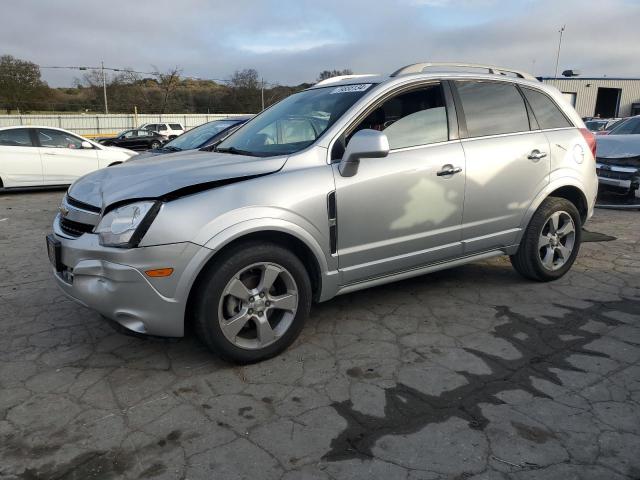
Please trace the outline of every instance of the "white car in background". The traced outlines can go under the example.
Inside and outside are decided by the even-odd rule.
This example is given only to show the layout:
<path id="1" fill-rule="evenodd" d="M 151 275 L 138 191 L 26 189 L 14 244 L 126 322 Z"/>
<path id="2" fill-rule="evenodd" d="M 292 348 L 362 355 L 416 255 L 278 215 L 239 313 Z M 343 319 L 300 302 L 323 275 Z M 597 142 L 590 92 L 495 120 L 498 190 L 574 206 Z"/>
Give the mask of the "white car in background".
<path id="1" fill-rule="evenodd" d="M 117 147 L 104 146 L 62 129 L 51 127 L 28 126 L 0 127 L 0 189 L 11 188 L 65 185 L 72 183 L 78 178 L 97 169 L 121 163 L 137 154 L 133 151 Z"/>
<path id="2" fill-rule="evenodd" d="M 183 125 L 179 123 L 162 123 L 146 123 L 140 126 L 139 129 L 142 129 L 156 132 L 171 139 L 173 139 L 185 132 L 185 129 Z"/>

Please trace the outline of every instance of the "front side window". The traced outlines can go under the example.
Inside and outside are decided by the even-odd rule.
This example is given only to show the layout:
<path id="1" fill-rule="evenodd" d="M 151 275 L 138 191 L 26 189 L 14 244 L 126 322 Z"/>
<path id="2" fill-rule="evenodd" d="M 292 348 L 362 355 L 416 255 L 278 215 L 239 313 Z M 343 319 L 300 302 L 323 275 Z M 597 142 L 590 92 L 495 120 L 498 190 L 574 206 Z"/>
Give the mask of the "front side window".
<path id="1" fill-rule="evenodd" d="M 530 131 L 528 115 L 523 97 L 514 85 L 509 83 L 482 81 L 457 81 L 456 84 L 466 122 L 468 137 L 476 137 Z"/>
<path id="2" fill-rule="evenodd" d="M 182 126 L 179 124 L 170 124 L 171 129 L 174 130 L 183 130 Z"/>
<path id="3" fill-rule="evenodd" d="M 390 150 L 448 141 L 448 126 L 445 102 L 441 84 L 436 84 L 399 94 L 387 100 L 367 116 L 356 128 L 352 134 L 362 129 L 372 129 L 383 131 L 388 138 Z"/>
<path id="4" fill-rule="evenodd" d="M 547 95 L 535 90 L 523 87 L 522 90 L 533 111 L 536 119 L 542 129 L 546 129 L 571 127 L 571 124 L 556 105 Z M 596 129 L 601 130 L 607 124 L 604 122 L 601 128 Z"/>
<path id="5" fill-rule="evenodd" d="M 0 146 L 25 147 L 33 147 L 33 144 L 29 130 L 25 128 L 19 128 L 15 129 L 11 129 L 5 130 L 0 131 Z"/>
<path id="6" fill-rule="evenodd" d="M 82 149 L 82 140 L 66 132 L 56 130 L 44 129 L 40 129 L 38 132 L 38 136 L 41 147 L 52 148 L 57 148 Z"/>
<path id="7" fill-rule="evenodd" d="M 372 88 L 373 84 L 356 84 L 354 85 L 332 86 L 310 89 L 292 95 L 261 113 L 226 139 L 217 147 L 217 151 L 258 156 L 270 156 L 292 154 L 305 148 L 313 143 L 332 125 L 359 99 Z"/>
<path id="8" fill-rule="evenodd" d="M 136 136 L 136 132 L 133 130 L 129 130 L 131 131 L 126 131 L 121 134 L 121 137 L 124 138 L 131 138 L 135 136 Z"/>

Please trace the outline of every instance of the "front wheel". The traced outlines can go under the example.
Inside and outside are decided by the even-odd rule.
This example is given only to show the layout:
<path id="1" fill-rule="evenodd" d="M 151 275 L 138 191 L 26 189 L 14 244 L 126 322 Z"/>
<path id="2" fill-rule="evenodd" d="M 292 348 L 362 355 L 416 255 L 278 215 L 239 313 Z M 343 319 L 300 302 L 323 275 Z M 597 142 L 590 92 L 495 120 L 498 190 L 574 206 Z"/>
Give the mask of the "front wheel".
<path id="1" fill-rule="evenodd" d="M 570 269 L 576 258 L 581 244 L 582 231 L 580 214 L 574 204 L 564 198 L 550 197 L 545 199 L 533 216 L 524 234 L 517 252 L 510 257 L 512 265 L 518 273 L 529 279 L 540 281 L 548 281 L 555 280 L 563 276 Z"/>
<path id="2" fill-rule="evenodd" d="M 212 350 L 224 358 L 239 363 L 250 363 L 272 357 L 286 349 L 299 335 L 310 310 L 311 300 L 311 284 L 306 270 L 299 258 L 288 250 L 275 244 L 250 242 L 242 244 L 225 253 L 204 271 L 202 279 L 198 282 L 194 305 L 195 329 L 201 340 Z"/>
<path id="3" fill-rule="evenodd" d="M 159 141 L 152 141 L 150 145 L 150 149 L 154 150 L 160 148 L 161 144 Z"/>

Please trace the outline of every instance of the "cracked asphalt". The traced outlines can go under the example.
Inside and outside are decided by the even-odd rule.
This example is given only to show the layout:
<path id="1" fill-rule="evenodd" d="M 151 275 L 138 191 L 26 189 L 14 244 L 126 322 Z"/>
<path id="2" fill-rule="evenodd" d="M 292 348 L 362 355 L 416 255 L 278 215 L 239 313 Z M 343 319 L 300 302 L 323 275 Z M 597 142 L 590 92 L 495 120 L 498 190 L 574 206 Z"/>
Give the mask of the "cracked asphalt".
<path id="1" fill-rule="evenodd" d="M 53 284 L 43 242 L 63 192 L 0 194 L 0 479 L 319 479 L 485 479 L 640 479 L 640 213 L 598 210 L 586 229 L 591 231 L 571 272 L 556 283 L 538 284 L 521 279 L 503 257 L 340 297 L 315 307 L 300 339 L 283 355 L 260 364 L 238 367 L 217 360 L 192 336 L 179 340 L 143 339 L 118 334 L 96 314 L 66 299 Z"/>

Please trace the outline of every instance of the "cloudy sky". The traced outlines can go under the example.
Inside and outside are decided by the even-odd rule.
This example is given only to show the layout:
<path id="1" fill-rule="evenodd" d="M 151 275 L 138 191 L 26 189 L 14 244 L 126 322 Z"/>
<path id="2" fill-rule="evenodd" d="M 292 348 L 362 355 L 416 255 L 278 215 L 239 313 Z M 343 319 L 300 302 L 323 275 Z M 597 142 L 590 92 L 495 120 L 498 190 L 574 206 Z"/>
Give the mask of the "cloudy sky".
<path id="1" fill-rule="evenodd" d="M 237 69 L 256 68 L 267 82 L 294 84 L 314 80 L 321 69 L 350 68 L 357 73 L 377 73 L 390 72 L 402 65 L 419 61 L 463 61 L 503 65 L 530 71 L 536 75 L 553 75 L 559 28 L 566 23 L 559 69 L 581 69 L 584 75 L 640 76 L 639 48 L 640 42 L 640 0 L 313 0 L 208 0 L 112 0 L 106 1 L 70 0 L 21 0 L 3 2 L 0 32 L 0 54 L 9 54 L 46 66 L 98 65 L 102 59 L 106 66 L 150 71 L 154 65 L 162 71 L 178 65 L 185 75 L 225 80 Z M 53 86 L 70 85 L 81 72 L 43 69 L 43 78 Z"/>

